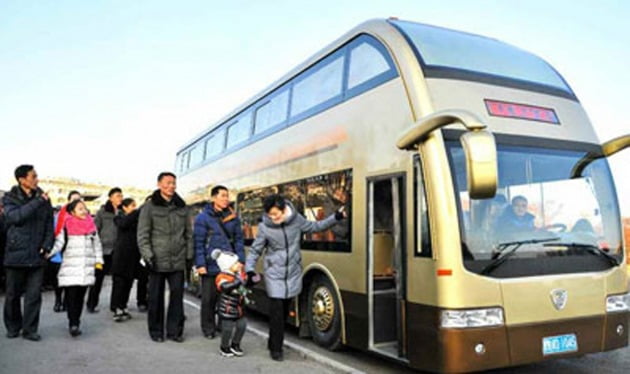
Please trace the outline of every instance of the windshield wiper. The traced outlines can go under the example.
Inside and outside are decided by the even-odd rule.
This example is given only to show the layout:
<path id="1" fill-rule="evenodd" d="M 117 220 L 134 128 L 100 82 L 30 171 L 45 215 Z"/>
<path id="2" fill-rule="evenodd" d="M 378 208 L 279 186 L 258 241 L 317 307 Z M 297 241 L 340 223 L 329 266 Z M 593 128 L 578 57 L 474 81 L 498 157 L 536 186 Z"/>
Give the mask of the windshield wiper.
<path id="1" fill-rule="evenodd" d="M 559 243 L 552 243 L 544 244 L 545 247 L 559 246 L 563 247 L 579 249 L 596 256 L 600 256 L 608 261 L 611 265 L 615 266 L 619 266 L 619 260 L 613 256 L 607 253 L 596 246 L 591 244 L 579 243 L 567 242 L 569 243 L 561 242 Z"/>
<path id="2" fill-rule="evenodd" d="M 516 241 L 501 243 L 497 246 L 497 251 L 492 257 L 492 262 L 487 265 L 482 269 L 481 274 L 486 275 L 490 273 L 501 265 L 511 256 L 524 244 L 533 244 L 552 241 L 559 240 L 559 237 L 551 237 L 553 238 L 530 239 L 528 240 Z M 510 247 L 510 249 L 506 249 Z"/>

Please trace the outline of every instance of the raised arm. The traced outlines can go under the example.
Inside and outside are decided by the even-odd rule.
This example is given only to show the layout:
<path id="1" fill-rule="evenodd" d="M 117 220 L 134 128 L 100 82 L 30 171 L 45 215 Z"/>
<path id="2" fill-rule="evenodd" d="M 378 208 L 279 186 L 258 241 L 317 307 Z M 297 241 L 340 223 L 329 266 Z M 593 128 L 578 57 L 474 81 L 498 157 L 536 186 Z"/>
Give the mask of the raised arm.
<path id="1" fill-rule="evenodd" d="M 311 233 L 315 232 L 324 231 L 335 225 L 338 222 L 335 216 L 335 214 L 331 214 L 330 216 L 323 220 L 319 221 L 310 221 L 305 218 L 301 215 L 298 214 L 297 219 L 300 220 L 300 228 L 302 232 L 307 233 Z"/>
<path id="2" fill-rule="evenodd" d="M 4 204 L 5 224 L 8 226 L 13 225 L 17 225 L 21 224 L 26 220 L 30 218 L 36 211 L 46 200 L 42 197 L 37 197 L 33 199 L 27 203 L 23 205 L 19 205 L 15 203 L 12 199 L 5 196 L 3 200 Z"/>

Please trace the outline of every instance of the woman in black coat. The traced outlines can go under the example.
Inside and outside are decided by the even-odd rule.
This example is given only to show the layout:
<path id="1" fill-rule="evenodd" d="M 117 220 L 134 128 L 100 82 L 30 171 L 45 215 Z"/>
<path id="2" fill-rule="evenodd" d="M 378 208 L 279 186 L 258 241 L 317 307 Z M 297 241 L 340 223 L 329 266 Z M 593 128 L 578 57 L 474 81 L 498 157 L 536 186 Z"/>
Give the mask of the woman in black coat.
<path id="1" fill-rule="evenodd" d="M 122 204 L 122 208 L 114 219 L 114 222 L 118 229 L 117 237 L 114 248 L 112 263 L 113 289 L 112 288 L 111 307 L 114 312 L 114 320 L 118 322 L 126 320 L 132 317 L 127 310 L 127 305 L 130 293 L 140 260 L 140 254 L 137 243 L 137 230 L 139 215 L 139 210 L 136 209 L 136 202 L 132 199 L 128 198 L 123 200 Z"/>

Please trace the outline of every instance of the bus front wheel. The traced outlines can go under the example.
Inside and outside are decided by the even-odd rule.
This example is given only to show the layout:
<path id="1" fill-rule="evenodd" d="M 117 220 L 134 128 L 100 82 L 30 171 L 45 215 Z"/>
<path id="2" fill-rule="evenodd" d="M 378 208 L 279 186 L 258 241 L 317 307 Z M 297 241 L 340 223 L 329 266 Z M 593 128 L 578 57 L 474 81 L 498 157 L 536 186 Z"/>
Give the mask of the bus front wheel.
<path id="1" fill-rule="evenodd" d="M 336 350 L 341 344 L 341 325 L 340 304 L 334 288 L 330 280 L 326 277 L 320 275 L 315 278 L 310 285 L 307 308 L 309 326 L 313 339 L 317 344 L 330 350 Z"/>

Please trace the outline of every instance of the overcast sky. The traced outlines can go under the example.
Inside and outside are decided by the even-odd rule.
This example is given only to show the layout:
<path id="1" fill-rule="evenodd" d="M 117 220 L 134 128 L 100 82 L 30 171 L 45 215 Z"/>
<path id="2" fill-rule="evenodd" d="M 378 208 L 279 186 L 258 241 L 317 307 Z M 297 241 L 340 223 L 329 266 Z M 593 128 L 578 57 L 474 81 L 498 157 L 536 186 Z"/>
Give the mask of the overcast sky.
<path id="1" fill-rule="evenodd" d="M 1 0 L 0 11 L 0 189 L 6 189 L 13 183 L 12 172 L 19 163 L 33 163 L 41 176 L 66 176 L 92 182 L 153 188 L 158 171 L 173 169 L 175 152 L 184 143 L 340 35 L 366 19 L 393 16 L 494 37 L 537 54 L 552 64 L 569 82 L 586 109 L 602 141 L 630 132 L 630 120 L 625 111 L 630 105 L 628 64 L 630 60 L 630 2 L 624 1 L 401 1 L 285 0 L 185 1 L 47 1 Z M 611 160 L 625 216 L 630 212 L 630 149 Z"/>

